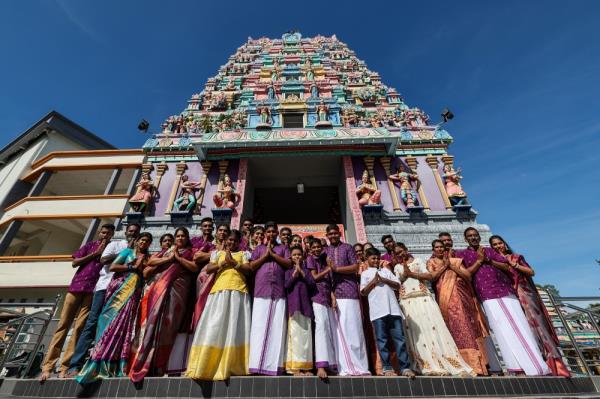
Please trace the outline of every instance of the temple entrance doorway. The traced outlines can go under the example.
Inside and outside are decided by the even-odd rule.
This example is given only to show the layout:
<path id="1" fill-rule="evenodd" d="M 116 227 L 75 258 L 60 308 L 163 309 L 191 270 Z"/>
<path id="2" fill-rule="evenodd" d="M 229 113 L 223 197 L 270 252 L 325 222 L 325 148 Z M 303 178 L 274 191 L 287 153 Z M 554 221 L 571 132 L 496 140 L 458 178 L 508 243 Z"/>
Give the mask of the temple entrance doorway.
<path id="1" fill-rule="evenodd" d="M 281 225 L 288 224 L 326 224 L 333 223 L 340 224 L 344 223 L 341 203 L 345 204 L 345 188 L 340 157 L 332 156 L 282 156 L 282 157 L 249 158 L 247 187 L 244 206 L 244 214 L 252 217 L 255 223 L 260 224 L 269 221 L 274 221 Z"/>

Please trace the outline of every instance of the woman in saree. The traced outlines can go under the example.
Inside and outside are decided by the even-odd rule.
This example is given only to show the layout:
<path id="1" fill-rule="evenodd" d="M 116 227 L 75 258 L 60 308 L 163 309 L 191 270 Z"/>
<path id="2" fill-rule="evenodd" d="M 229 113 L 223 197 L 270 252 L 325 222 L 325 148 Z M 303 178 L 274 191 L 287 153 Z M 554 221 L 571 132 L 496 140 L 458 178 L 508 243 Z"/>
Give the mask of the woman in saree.
<path id="1" fill-rule="evenodd" d="M 212 253 L 210 261 L 206 268 L 207 273 L 216 276 L 194 338 L 188 362 L 187 377 L 204 380 L 224 380 L 233 375 L 248 375 L 248 365 L 251 315 L 250 302 L 250 296 L 245 277 L 251 273 L 249 252 L 239 250 L 241 234 L 238 230 L 233 230 L 228 238 L 225 248 Z"/>
<path id="2" fill-rule="evenodd" d="M 225 247 L 226 241 L 231 231 L 228 224 L 219 224 L 215 234 L 215 245 L 211 248 L 209 252 L 199 251 L 194 254 L 194 262 L 202 269 L 197 278 L 196 285 L 196 300 L 192 320 L 192 331 L 196 330 L 210 293 L 215 281 L 215 275 L 207 273 L 205 266 L 209 261 L 212 253 L 216 251 L 223 250 Z"/>
<path id="3" fill-rule="evenodd" d="M 397 243 L 395 248 L 397 256 L 401 263 L 396 265 L 394 271 L 401 282 L 400 295 L 400 304 L 406 319 L 407 346 L 412 362 L 411 368 L 418 371 L 421 375 L 434 376 L 445 376 L 449 375 L 465 377 L 475 375 L 474 371 L 463 359 L 445 323 L 439 308 L 433 297 L 430 282 L 438 278 L 439 272 L 429 272 L 424 261 L 420 259 L 412 257 L 403 243 Z"/>
<path id="4" fill-rule="evenodd" d="M 148 291 L 147 298 L 147 316 L 143 333 L 143 337 L 136 351 L 129 376 L 133 382 L 139 382 L 147 376 L 161 376 L 166 373 L 170 355 L 176 338 L 184 321 L 194 275 L 198 268 L 192 259 L 193 254 L 188 231 L 185 227 L 179 227 L 175 232 L 175 247 L 161 250 L 153 259 L 153 265 L 156 265 L 155 272 L 161 267 L 166 268 Z"/>
<path id="5" fill-rule="evenodd" d="M 137 329 L 138 333 L 134 343 L 133 348 L 138 348 L 140 342 L 142 342 L 148 314 L 148 295 L 154 283 L 165 269 L 165 262 L 162 255 L 174 245 L 174 236 L 169 233 L 161 235 L 159 242 L 162 250 L 150 257 L 143 272 L 144 282 L 143 296 L 140 303 L 137 324 Z"/>
<path id="6" fill-rule="evenodd" d="M 488 375 L 487 366 L 487 357 L 485 347 L 485 337 L 489 335 L 484 316 L 471 284 L 471 275 L 462 263 L 462 259 L 451 257 L 441 240 L 436 239 L 432 243 L 433 255 L 427 262 L 427 270 L 437 279 L 434 279 L 439 307 L 444 320 L 457 346 L 462 357 L 478 375 Z"/>
<path id="7" fill-rule="evenodd" d="M 143 280 L 142 273 L 148 259 L 148 249 L 152 241 L 152 237 L 150 233 L 145 232 L 140 234 L 135 241 L 134 248 L 126 248 L 116 257 L 109 270 L 114 273 L 113 277 L 106 290 L 105 302 L 98 320 L 95 342 L 90 357 L 76 377 L 77 382 L 84 384 L 90 383 L 103 378 L 127 376 L 129 369 L 129 360 L 135 327 L 135 321 L 143 288 Z"/>
<path id="8" fill-rule="evenodd" d="M 559 350 L 559 341 L 549 315 L 535 286 L 532 279 L 535 273 L 529 264 L 525 260 L 524 256 L 513 252 L 511 248 L 501 236 L 493 235 L 489 241 L 492 248 L 507 259 L 510 265 L 510 276 L 513 282 L 513 287 L 517 294 L 520 303 L 523 309 L 532 331 L 537 340 L 542 354 L 553 375 L 558 376 L 570 377 L 571 375 L 567 367 L 562 360 L 562 356 Z"/>

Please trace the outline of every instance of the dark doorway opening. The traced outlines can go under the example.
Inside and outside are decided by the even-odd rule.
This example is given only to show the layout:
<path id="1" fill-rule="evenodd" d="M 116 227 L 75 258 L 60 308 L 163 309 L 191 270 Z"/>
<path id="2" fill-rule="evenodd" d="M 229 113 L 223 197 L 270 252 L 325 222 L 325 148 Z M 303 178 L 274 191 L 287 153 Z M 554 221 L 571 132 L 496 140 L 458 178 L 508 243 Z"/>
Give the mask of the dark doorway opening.
<path id="1" fill-rule="evenodd" d="M 254 202 L 254 223 L 264 223 L 268 221 L 274 221 L 280 223 L 298 224 L 341 223 L 338 187 L 304 187 L 304 193 L 298 193 L 298 188 L 278 187 L 276 188 L 256 188 Z"/>
<path id="2" fill-rule="evenodd" d="M 285 113 L 283 116 L 283 127 L 286 128 L 303 128 L 304 126 L 304 114 L 302 113 Z"/>

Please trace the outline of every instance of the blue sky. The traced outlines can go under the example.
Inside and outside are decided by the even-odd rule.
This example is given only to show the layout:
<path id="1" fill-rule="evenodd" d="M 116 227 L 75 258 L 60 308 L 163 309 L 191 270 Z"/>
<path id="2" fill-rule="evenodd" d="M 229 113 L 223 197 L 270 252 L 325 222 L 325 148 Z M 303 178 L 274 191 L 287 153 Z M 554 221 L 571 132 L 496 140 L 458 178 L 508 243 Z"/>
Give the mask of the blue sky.
<path id="1" fill-rule="evenodd" d="M 155 129 L 166 116 L 180 112 L 191 94 L 200 91 L 204 83 L 248 37 L 279 37 L 288 29 L 299 29 L 305 36 L 337 34 L 373 70 L 380 73 L 384 82 L 400 91 L 409 105 L 422 107 L 435 121 L 442 107 L 449 106 L 457 117 L 446 127 L 456 140 L 450 150 L 464 173 L 464 186 L 480 216 L 478 221 L 488 224 L 527 257 L 537 272 L 537 282 L 556 284 L 563 295 L 600 295 L 600 268 L 593 259 L 600 258 L 600 171 L 600 119 L 598 93 L 600 86 L 600 44 L 597 25 L 600 3 L 595 1 L 411 2 L 345 2 L 307 1 L 297 2 L 103 1 L 41 1 L 0 2 L 0 146 L 4 145 L 53 108 L 121 148 L 139 147 L 145 139 L 135 128 L 143 116 Z"/>

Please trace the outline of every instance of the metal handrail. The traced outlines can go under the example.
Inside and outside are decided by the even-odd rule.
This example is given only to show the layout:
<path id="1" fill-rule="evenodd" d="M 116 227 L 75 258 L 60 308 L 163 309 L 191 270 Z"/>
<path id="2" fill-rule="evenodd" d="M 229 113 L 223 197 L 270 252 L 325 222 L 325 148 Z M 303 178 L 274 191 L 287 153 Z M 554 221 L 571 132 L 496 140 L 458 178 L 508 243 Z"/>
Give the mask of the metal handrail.
<path id="1" fill-rule="evenodd" d="M 55 313 L 61 298 L 60 294 L 55 297 L 55 302 L 37 303 L 0 303 L 0 310 L 11 315 L 20 316 L 1 324 L 0 322 L 0 329 L 5 329 L 14 328 L 8 344 L 4 345 L 0 348 L 3 352 L 0 362 L 0 372 L 6 367 L 20 367 L 20 377 L 29 375 L 35 357 L 39 350 L 46 333 L 48 327 Z M 6 308 L 9 307 L 46 307 L 47 309 L 27 314 L 23 314 Z M 16 342 L 21 334 L 25 334 L 29 337 L 35 337 L 34 341 L 26 342 Z M 39 332 L 23 331 L 36 326 L 42 326 Z M 16 360 L 18 351 L 27 354 L 23 359 Z"/>
<path id="2" fill-rule="evenodd" d="M 566 307 L 586 315 L 596 333 L 600 336 L 600 328 L 595 318 L 600 317 L 599 309 L 586 309 L 566 302 L 600 301 L 600 297 L 596 296 L 576 297 L 557 297 L 546 291 L 551 302 L 556 311 L 556 315 L 560 320 L 572 344 L 572 350 L 573 348 L 578 356 L 564 356 L 573 359 L 578 359 L 588 375 L 593 375 L 590 366 L 594 367 L 600 365 L 600 359 L 586 359 L 582 351 L 592 349 L 593 347 L 586 346 L 579 343 L 573 333 L 571 326 L 567 319 L 571 319 L 570 315 L 564 315 L 559 308 Z"/>

